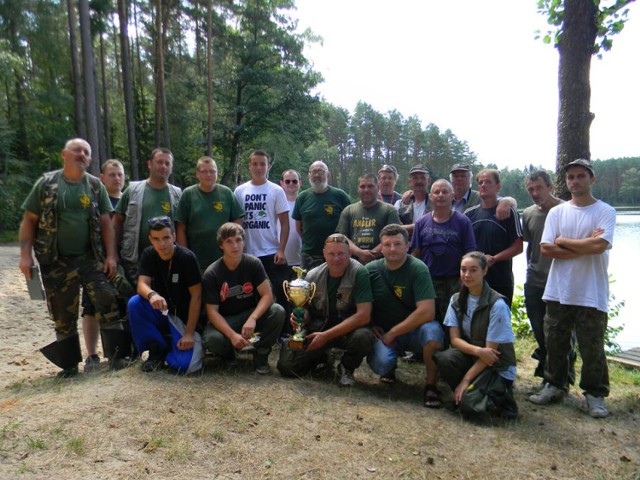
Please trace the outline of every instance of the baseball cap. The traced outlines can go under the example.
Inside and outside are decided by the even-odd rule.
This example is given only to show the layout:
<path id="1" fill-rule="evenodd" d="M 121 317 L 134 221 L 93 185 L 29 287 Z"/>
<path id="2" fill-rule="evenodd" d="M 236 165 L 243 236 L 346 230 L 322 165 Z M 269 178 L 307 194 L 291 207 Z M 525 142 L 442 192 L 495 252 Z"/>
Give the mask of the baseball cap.
<path id="1" fill-rule="evenodd" d="M 464 171 L 471 172 L 471 168 L 468 164 L 458 163 L 453 165 L 450 171 L 450 173 L 456 172 L 457 171 Z"/>
<path id="2" fill-rule="evenodd" d="M 377 171 L 378 175 L 382 172 L 388 172 L 393 173 L 396 177 L 398 176 L 398 172 L 396 168 L 393 165 L 385 164 Z"/>
<path id="3" fill-rule="evenodd" d="M 589 160 L 583 159 L 578 159 L 569 163 L 564 166 L 563 171 L 565 172 L 570 168 L 575 166 L 579 166 L 584 168 L 588 170 L 593 178 L 595 175 L 594 171 Z"/>
<path id="4" fill-rule="evenodd" d="M 414 173 L 423 173 L 427 175 L 429 175 L 429 171 L 428 170 L 424 165 L 420 164 L 413 166 L 409 171 L 409 175 L 413 174 Z"/>

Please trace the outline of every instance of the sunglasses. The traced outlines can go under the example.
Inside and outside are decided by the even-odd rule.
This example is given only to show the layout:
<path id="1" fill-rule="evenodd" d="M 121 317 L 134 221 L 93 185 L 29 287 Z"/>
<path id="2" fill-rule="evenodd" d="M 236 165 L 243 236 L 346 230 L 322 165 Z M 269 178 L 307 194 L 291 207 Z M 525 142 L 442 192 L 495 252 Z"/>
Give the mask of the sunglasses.
<path id="1" fill-rule="evenodd" d="M 335 243 L 343 243 L 348 245 L 348 240 L 346 236 L 342 234 L 330 234 L 325 241 L 325 246 L 326 244 Z"/>
<path id="2" fill-rule="evenodd" d="M 151 228 L 152 227 L 162 226 L 171 228 L 173 224 L 171 218 L 167 216 L 155 216 L 157 217 L 153 217 L 148 220 L 148 224 Z"/>
<path id="3" fill-rule="evenodd" d="M 297 185 L 298 184 L 298 180 L 296 179 L 287 179 L 283 181 L 285 182 L 284 183 L 288 185 L 291 184 Z"/>

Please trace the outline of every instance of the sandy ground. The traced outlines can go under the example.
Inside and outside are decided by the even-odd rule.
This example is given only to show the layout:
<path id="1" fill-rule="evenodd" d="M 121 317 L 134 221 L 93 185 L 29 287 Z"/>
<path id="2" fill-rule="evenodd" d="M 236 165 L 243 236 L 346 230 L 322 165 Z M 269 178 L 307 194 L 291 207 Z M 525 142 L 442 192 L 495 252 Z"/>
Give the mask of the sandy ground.
<path id="1" fill-rule="evenodd" d="M 640 406 L 638 389 L 622 394 L 614 388 L 609 403 L 612 414 L 607 420 L 593 420 L 580 411 L 581 395 L 573 394 L 563 405 L 541 408 L 524 401 L 534 387 L 530 364 L 520 365 L 516 394 L 521 414 L 519 420 L 472 423 L 445 409 L 430 411 L 420 405 L 422 367 L 403 363 L 398 370 L 400 383 L 392 388 L 381 385 L 365 366 L 356 372 L 357 386 L 341 390 L 330 380 L 305 379 L 287 380 L 275 375 L 255 376 L 246 360 L 234 371 L 213 367 L 194 377 L 176 377 L 166 372 L 141 373 L 137 366 L 113 373 L 105 370 L 63 381 L 55 378 L 56 369 L 37 350 L 55 338 L 44 302 L 30 301 L 18 265 L 18 246 L 0 246 L 0 478 L 112 479 L 315 478 L 533 478 L 640 479 Z"/>

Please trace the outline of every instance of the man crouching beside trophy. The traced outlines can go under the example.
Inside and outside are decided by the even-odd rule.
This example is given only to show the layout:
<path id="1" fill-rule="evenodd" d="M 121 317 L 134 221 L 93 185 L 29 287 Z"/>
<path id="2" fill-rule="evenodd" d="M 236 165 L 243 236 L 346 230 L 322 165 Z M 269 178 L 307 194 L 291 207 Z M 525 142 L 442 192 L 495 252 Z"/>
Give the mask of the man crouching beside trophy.
<path id="1" fill-rule="evenodd" d="M 287 297 L 295 306 L 294 317 L 296 332 L 289 341 L 289 348 L 281 348 L 277 368 L 284 377 L 300 377 L 309 373 L 322 363 L 326 363 L 331 349 L 336 348 L 345 351 L 337 369 L 337 379 L 340 386 L 347 387 L 355 384 L 354 373 L 373 346 L 375 338 L 369 326 L 372 304 L 372 293 L 367 271 L 360 263 L 350 258 L 348 238 L 341 234 L 331 234 L 325 241 L 323 252 L 325 263 L 309 271 L 306 277 L 306 281 L 301 279 L 302 273 L 298 272 L 298 279 L 284 285 Z"/>

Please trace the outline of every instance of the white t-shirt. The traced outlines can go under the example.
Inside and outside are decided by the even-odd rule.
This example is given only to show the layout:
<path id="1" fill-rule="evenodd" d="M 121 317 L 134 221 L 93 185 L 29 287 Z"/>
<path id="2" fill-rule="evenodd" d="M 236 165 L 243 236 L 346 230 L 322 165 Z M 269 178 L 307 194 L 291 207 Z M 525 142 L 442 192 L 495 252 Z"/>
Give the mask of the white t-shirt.
<path id="1" fill-rule="evenodd" d="M 585 255 L 572 259 L 553 259 L 543 298 L 545 300 L 556 301 L 564 305 L 571 305 L 591 307 L 606 313 L 608 309 L 609 286 L 607 273 L 609 257 L 609 250 L 612 246 L 616 217 L 615 210 L 607 204 L 599 200 L 588 207 L 579 207 L 567 202 L 554 207 L 549 211 L 540 243 L 553 244 L 558 236 L 576 239 L 588 238 L 596 228 L 602 228 L 605 232 L 600 236 L 610 244 L 603 254 Z"/>
<path id="2" fill-rule="evenodd" d="M 289 207 L 289 235 L 285 251 L 285 255 L 288 265 L 292 266 L 301 264 L 301 247 L 302 241 L 296 229 L 295 220 L 291 217 L 295 206 L 295 200 L 287 200 Z M 278 238 L 280 237 L 281 225 L 278 220 Z"/>
<path id="3" fill-rule="evenodd" d="M 243 226 L 246 232 L 245 252 L 258 257 L 276 254 L 279 243 L 279 237 L 277 223 L 277 215 L 289 211 L 289 207 L 284 190 L 278 185 L 269 181 L 261 185 L 254 185 L 249 181 L 237 187 L 234 192 L 245 212 Z"/>

